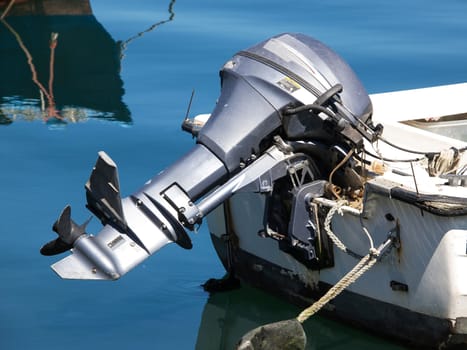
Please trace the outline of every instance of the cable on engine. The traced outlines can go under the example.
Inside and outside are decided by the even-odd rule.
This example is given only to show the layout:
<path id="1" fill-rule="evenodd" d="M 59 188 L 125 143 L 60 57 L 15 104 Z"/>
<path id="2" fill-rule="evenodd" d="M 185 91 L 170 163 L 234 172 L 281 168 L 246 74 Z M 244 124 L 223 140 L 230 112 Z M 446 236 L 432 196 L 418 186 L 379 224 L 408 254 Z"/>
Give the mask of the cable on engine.
<path id="1" fill-rule="evenodd" d="M 407 162 L 417 162 L 421 161 L 425 159 L 425 157 L 416 158 L 410 159 L 392 159 L 377 155 L 365 149 L 365 152 L 369 155 L 374 158 L 379 159 L 386 162 L 391 162 L 395 163 L 402 162 L 400 163 Z M 356 159 L 361 160 L 357 155 L 356 157 L 355 155 Z"/>
<path id="2" fill-rule="evenodd" d="M 300 106 L 295 108 L 292 108 L 284 110 L 283 114 L 286 115 L 290 115 L 299 113 L 303 111 L 306 111 L 321 112 L 334 119 L 338 119 L 335 113 L 328 109 L 320 105 L 313 103 L 314 104 L 309 104 Z"/>
<path id="3" fill-rule="evenodd" d="M 356 149 L 352 148 L 341 161 L 340 163 L 336 165 L 329 175 L 328 181 L 330 185 L 330 189 L 333 194 L 337 199 L 341 199 L 340 195 L 337 193 L 332 182 L 332 178 L 335 172 L 347 162 L 350 158 Z"/>

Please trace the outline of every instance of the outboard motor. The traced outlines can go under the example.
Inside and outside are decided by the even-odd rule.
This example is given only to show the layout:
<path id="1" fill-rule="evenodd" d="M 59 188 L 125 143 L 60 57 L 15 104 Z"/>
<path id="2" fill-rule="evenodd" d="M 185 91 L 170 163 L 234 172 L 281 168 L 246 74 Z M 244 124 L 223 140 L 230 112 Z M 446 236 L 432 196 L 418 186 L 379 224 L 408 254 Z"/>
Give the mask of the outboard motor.
<path id="1" fill-rule="evenodd" d="M 68 205 L 52 228 L 59 236 L 40 250 L 45 255 L 53 255 L 72 249 L 72 254 L 51 266 L 62 278 L 83 279 L 117 279 L 165 245 L 174 242 L 188 250 L 193 246 L 186 230 L 193 230 L 207 214 L 234 194 L 247 188 L 260 192 L 270 192 L 275 180 L 285 176 L 290 160 L 299 157 L 287 142 L 299 140 L 313 140 L 324 144 L 331 143 L 356 148 L 361 147 L 364 138 L 373 139 L 378 130 L 371 125 L 372 106 L 368 95 L 351 69 L 337 54 L 315 39 L 299 34 L 281 34 L 237 54 L 221 69 L 221 94 L 215 108 L 201 130 L 188 118 L 182 127 L 197 136 L 197 143 L 187 154 L 167 169 L 153 178 L 139 190 L 126 198 L 121 198 L 119 182 L 116 165 L 104 152 L 100 152 L 97 162 L 85 187 L 88 209 L 100 219 L 104 226 L 101 232 L 95 236 L 86 234 L 85 225 L 77 225 L 71 218 L 71 210 Z"/>

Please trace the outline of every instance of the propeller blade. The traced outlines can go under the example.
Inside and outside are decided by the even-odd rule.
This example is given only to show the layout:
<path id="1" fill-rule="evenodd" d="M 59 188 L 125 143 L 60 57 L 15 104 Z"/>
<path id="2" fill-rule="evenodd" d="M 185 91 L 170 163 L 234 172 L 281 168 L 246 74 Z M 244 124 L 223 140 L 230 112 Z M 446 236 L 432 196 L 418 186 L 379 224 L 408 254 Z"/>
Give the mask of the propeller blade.
<path id="1" fill-rule="evenodd" d="M 85 229 L 90 220 L 89 218 L 84 224 L 80 225 L 76 224 L 71 218 L 71 208 L 68 204 L 63 210 L 57 220 L 52 226 L 53 231 L 57 233 L 59 237 L 45 244 L 40 250 L 41 255 L 50 256 L 60 254 L 72 248 L 75 241 L 79 237 L 85 233 Z"/>

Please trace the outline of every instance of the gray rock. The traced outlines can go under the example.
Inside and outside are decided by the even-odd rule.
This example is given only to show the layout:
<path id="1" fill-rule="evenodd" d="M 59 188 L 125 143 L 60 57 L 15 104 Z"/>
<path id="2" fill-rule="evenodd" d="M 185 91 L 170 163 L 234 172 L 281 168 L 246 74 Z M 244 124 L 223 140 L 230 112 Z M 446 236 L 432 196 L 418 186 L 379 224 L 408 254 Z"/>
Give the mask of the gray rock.
<path id="1" fill-rule="evenodd" d="M 250 331 L 241 338 L 237 346 L 236 350 L 304 350 L 306 343 L 306 335 L 302 326 L 301 323 L 294 318 L 294 319 L 277 322 L 261 326 Z"/>

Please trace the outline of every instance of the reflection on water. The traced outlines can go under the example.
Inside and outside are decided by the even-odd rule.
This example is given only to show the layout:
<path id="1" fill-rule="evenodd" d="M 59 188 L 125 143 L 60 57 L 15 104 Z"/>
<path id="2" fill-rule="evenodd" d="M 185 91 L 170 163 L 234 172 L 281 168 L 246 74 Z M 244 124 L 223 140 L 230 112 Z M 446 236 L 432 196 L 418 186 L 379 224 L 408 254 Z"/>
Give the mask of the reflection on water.
<path id="1" fill-rule="evenodd" d="M 7 125 L 18 120 L 30 121 L 35 120 L 42 120 L 50 124 L 59 124 L 80 122 L 92 118 L 99 118 L 128 124 L 132 122 L 130 111 L 122 100 L 124 93 L 123 82 L 120 76 L 121 60 L 128 44 L 145 33 L 173 19 L 173 0 L 169 6 L 169 18 L 155 24 L 127 40 L 116 42 L 93 15 L 89 0 L 37 0 L 33 1 L 15 0 L 7 2 L 0 0 L 0 76 L 3 82 L 0 86 L 0 125 Z"/>
<path id="2" fill-rule="evenodd" d="M 196 350 L 233 350 L 239 339 L 247 332 L 259 326 L 296 317 L 301 310 L 290 305 L 283 301 L 252 288 L 243 287 L 235 291 L 212 294 L 204 308 L 196 344 Z M 335 321 L 315 316 L 306 321 L 303 326 L 307 335 L 307 350 L 320 350 L 324 349 L 335 350 L 373 348 L 383 350 L 400 350 L 406 348 L 393 344 L 387 344 L 376 338 L 355 329 L 338 327 Z"/>
<path id="3" fill-rule="evenodd" d="M 168 7 L 169 17 L 166 19 L 155 23 L 148 28 L 140 32 L 135 35 L 124 41 L 119 41 L 120 47 L 120 61 L 121 59 L 122 61 L 125 56 L 125 52 L 127 48 L 128 44 L 147 33 L 152 31 L 159 26 L 164 24 L 173 20 L 175 16 L 173 9 L 175 2 L 175 0 L 171 0 Z"/>

